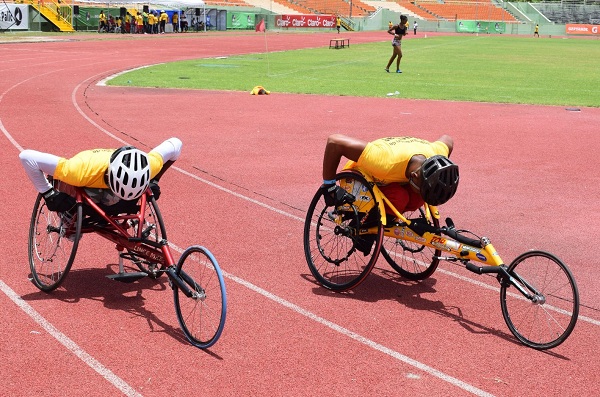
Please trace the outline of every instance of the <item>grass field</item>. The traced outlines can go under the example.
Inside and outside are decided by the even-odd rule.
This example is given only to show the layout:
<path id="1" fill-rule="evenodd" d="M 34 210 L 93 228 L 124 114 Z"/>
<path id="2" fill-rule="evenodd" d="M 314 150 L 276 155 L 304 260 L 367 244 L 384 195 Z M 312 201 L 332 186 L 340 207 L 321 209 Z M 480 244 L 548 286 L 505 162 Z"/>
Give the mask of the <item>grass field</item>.
<path id="1" fill-rule="evenodd" d="M 312 49 L 195 60 L 159 65 L 126 73 L 108 83 L 112 85 L 123 85 L 198 89 L 250 91 L 255 85 L 261 85 L 274 92 L 381 97 L 398 92 L 394 97 L 406 98 L 600 107 L 600 72 L 600 46 L 597 40 L 545 39 L 499 36 L 483 36 L 466 35 L 414 39 L 410 38 L 403 42 L 402 74 L 383 72 L 392 51 L 389 41 L 356 45 L 340 50 L 331 50 L 327 47 Z M 389 70 L 395 70 L 395 62 Z"/>

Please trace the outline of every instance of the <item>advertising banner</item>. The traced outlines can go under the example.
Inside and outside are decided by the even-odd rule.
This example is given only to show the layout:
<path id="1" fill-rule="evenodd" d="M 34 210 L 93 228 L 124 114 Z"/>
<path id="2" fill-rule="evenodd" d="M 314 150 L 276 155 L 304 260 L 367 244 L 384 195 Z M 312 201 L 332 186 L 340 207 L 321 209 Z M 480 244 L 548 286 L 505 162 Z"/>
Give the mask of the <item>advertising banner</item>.
<path id="1" fill-rule="evenodd" d="M 578 24 L 566 24 L 566 33 L 569 34 L 592 35 L 600 35 L 600 25 Z"/>
<path id="2" fill-rule="evenodd" d="M 281 15 L 275 17 L 275 26 L 278 28 L 334 28 L 336 24 L 336 17 L 333 15 Z"/>
<path id="3" fill-rule="evenodd" d="M 456 30 L 457 32 L 472 33 L 505 33 L 506 29 L 506 23 L 504 22 L 475 21 L 469 20 L 457 20 Z"/>
<path id="4" fill-rule="evenodd" d="M 29 30 L 29 6 L 25 5 L 9 4 L 4 2 L 0 4 L 0 30 Z"/>
<path id="5" fill-rule="evenodd" d="M 226 24 L 227 29 L 254 29 L 255 25 L 255 14 L 240 12 L 228 12 L 227 15 L 227 26 Z"/>

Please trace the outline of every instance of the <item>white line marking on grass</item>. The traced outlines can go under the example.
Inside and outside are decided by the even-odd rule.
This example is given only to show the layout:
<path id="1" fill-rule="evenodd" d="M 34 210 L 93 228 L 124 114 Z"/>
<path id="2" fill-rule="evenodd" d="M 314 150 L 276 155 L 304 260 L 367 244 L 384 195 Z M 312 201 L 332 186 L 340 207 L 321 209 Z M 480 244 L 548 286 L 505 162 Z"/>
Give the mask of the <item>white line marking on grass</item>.
<path id="1" fill-rule="evenodd" d="M 68 349 L 72 353 L 123 393 L 127 396 L 142 396 L 136 390 L 77 345 L 74 341 L 69 338 L 50 323 L 0 279 L 0 290 L 9 298 L 26 314 L 44 329 L 55 339 Z"/>

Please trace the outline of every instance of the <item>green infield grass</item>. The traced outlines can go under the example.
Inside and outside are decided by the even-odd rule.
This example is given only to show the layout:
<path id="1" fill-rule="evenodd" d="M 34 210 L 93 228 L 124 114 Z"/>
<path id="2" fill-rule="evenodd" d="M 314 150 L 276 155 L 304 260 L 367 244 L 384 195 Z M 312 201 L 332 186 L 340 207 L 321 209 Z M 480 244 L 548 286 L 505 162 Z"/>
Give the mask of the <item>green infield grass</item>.
<path id="1" fill-rule="evenodd" d="M 391 42 L 386 42 L 352 45 L 348 48 L 335 50 L 327 47 L 279 52 L 268 52 L 237 56 L 200 59 L 157 65 L 125 73 L 109 81 L 109 85 L 250 91 L 255 85 L 262 85 L 273 93 L 291 93 L 424 99 L 600 107 L 600 72 L 600 44 L 598 40 L 532 38 L 483 35 L 462 35 L 424 38 L 408 38 L 403 41 L 402 74 L 395 73 L 395 61 L 388 74 L 383 70 L 392 53 Z"/>

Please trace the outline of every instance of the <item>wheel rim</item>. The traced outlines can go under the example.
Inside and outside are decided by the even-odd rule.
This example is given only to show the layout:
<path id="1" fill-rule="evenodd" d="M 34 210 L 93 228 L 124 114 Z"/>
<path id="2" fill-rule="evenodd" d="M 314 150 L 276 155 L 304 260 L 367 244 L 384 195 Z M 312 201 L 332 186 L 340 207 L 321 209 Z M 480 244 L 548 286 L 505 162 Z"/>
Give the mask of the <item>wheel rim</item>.
<path id="1" fill-rule="evenodd" d="M 525 283 L 532 285 L 538 293 L 533 300 L 528 300 L 514 288 L 503 285 L 501 289 L 501 302 L 503 315 L 510 330 L 521 342 L 537 349 L 546 349 L 558 346 L 570 335 L 576 323 L 579 309 L 579 299 L 576 284 L 569 270 L 559 259 L 552 255 L 541 251 L 533 251 L 518 257 L 509 267 L 508 272 L 516 278 L 524 280 L 521 284 L 526 288 Z"/>
<path id="2" fill-rule="evenodd" d="M 376 261 L 381 245 L 381 238 L 383 231 L 378 212 L 377 207 L 373 208 L 374 201 L 372 191 L 361 176 L 351 172 L 344 172 L 337 175 L 340 185 L 345 184 L 345 189 L 356 197 L 361 193 L 361 199 L 349 204 L 336 207 L 329 207 L 325 204 L 321 191 L 317 192 L 312 201 L 307 212 L 304 235 L 305 254 L 310 271 L 318 282 L 325 287 L 339 292 L 347 290 L 356 286 L 362 282 L 370 272 Z M 361 234 L 370 227 L 372 234 Z"/>
<path id="3" fill-rule="evenodd" d="M 34 283 L 42 290 L 49 291 L 59 287 L 69 271 L 75 256 L 79 240 L 81 219 L 75 214 L 71 219 L 67 219 L 61 214 L 48 210 L 44 202 L 39 197 L 34 208 L 29 238 L 29 261 Z M 81 214 L 81 209 L 78 205 L 76 213 Z"/>
<path id="4" fill-rule="evenodd" d="M 177 274 L 181 275 L 183 271 L 194 280 L 193 297 L 189 299 L 179 288 L 175 288 L 174 293 L 176 311 L 179 323 L 184 333 L 190 342 L 197 347 L 204 348 L 210 347 L 219 339 L 224 326 L 226 315 L 226 295 L 223 277 L 216 261 L 210 252 L 200 247 L 192 247 L 184 252 L 177 267 Z"/>

